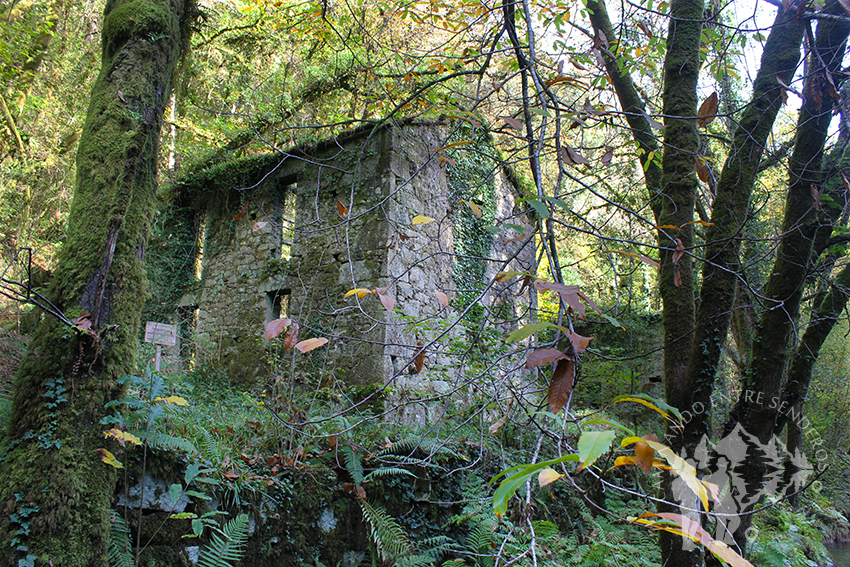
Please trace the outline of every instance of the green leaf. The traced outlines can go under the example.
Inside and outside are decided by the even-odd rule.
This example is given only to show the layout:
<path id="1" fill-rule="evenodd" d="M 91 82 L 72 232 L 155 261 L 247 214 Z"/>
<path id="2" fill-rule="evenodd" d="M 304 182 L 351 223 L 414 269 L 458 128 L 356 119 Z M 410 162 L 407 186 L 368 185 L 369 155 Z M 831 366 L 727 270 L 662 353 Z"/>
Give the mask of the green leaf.
<path id="1" fill-rule="evenodd" d="M 169 497 L 172 503 L 173 504 L 177 504 L 183 491 L 182 485 L 178 484 L 172 484 L 169 491 Z"/>
<path id="2" fill-rule="evenodd" d="M 203 532 L 204 524 L 202 520 L 198 518 L 192 520 L 192 527 L 194 536 L 199 537 Z"/>
<path id="3" fill-rule="evenodd" d="M 532 199 L 525 201 L 534 208 L 538 216 L 542 219 L 547 219 L 550 217 L 548 208 L 542 201 L 534 199 Z"/>
<path id="4" fill-rule="evenodd" d="M 599 419 L 596 419 L 583 422 L 582 421 L 582 425 L 593 425 L 597 424 L 610 426 L 620 429 L 626 433 L 630 436 L 635 436 L 635 432 L 630 428 L 612 420 Z"/>
<path id="5" fill-rule="evenodd" d="M 185 519 L 193 519 L 198 518 L 196 514 L 189 512 L 180 512 L 182 513 L 177 513 L 169 515 L 169 519 L 178 519 L 176 520 Z"/>
<path id="6" fill-rule="evenodd" d="M 556 326 L 550 322 L 537 322 L 522 327 L 512 332 L 506 337 L 506 341 L 510 342 L 514 342 L 522 340 L 538 332 Z"/>
<path id="7" fill-rule="evenodd" d="M 493 495 L 494 511 L 498 517 L 502 517 L 506 513 L 509 501 L 520 487 L 525 483 L 528 478 L 542 470 L 563 462 L 572 461 L 578 461 L 579 457 L 575 454 L 570 454 L 559 458 L 530 465 L 521 465 L 507 470 L 493 478 L 491 483 L 503 475 L 513 471 L 517 471 L 502 481 Z"/>
<path id="8" fill-rule="evenodd" d="M 188 496 L 197 498 L 208 501 L 212 499 L 210 496 L 204 493 L 198 491 L 192 490 L 186 490 L 185 493 Z"/>
<path id="9" fill-rule="evenodd" d="M 184 474 L 184 481 L 187 486 L 193 482 L 200 472 L 201 464 L 193 463 L 188 465 Z"/>
<path id="10" fill-rule="evenodd" d="M 579 459 L 582 463 L 582 468 L 588 468 L 602 455 L 610 449 L 616 435 L 613 430 L 607 430 L 605 431 L 593 431 L 583 432 L 580 437 L 578 443 Z"/>

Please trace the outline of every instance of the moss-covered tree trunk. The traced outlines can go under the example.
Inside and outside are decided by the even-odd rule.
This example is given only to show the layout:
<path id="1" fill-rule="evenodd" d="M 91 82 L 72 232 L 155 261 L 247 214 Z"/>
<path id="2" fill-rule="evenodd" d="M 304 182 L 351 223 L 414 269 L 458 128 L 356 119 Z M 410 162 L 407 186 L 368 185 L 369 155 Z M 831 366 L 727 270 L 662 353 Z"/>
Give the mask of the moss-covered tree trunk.
<path id="1" fill-rule="evenodd" d="M 830 234 L 837 215 L 820 202 L 819 195 L 824 190 L 823 152 L 832 116 L 833 103 L 838 102 L 836 89 L 850 26 L 845 20 L 831 19 L 819 21 L 804 92 L 805 98 L 799 114 L 795 144 L 789 164 L 790 174 L 782 231 L 776 258 L 764 291 L 767 309 L 763 312 L 756 331 L 751 362 L 742 384 L 741 395 L 727 424 L 727 432 L 737 422 L 749 433 L 765 444 L 774 433 L 780 414 L 777 404 L 763 403 L 762 400 L 781 400 L 791 338 L 799 319 L 800 306 L 810 271 L 816 263 L 819 252 L 815 244 L 823 233 Z M 751 489 L 758 492 L 764 478 L 765 462 L 755 458 L 736 471 Z M 743 514 L 734 535 L 736 543 L 745 550 L 746 534 L 752 522 L 752 514 Z M 825 9 L 836 14 L 844 13 L 838 2 L 834 2 Z"/>
<path id="2" fill-rule="evenodd" d="M 187 45 L 191 0 L 108 0 L 105 9 L 102 36 L 102 69 L 93 89 L 77 157 L 77 177 L 68 230 L 48 296 L 58 309 L 86 330 L 72 328 L 51 317 L 43 322 L 16 377 L 9 435 L 10 442 L 0 477 L 0 500 L 5 518 L 24 509 L 35 511 L 8 524 L 0 549 L 7 563 L 31 554 L 42 564 L 91 566 L 106 565 L 110 501 L 116 479 L 112 468 L 102 462 L 96 450 L 105 446 L 100 421 L 105 412 L 104 404 L 120 395 L 117 379 L 133 370 L 145 289 L 144 255 L 147 233 L 154 209 L 160 130 L 171 90 L 172 79 L 183 46 Z M 19 532 L 14 550 L 9 544 L 15 531 Z"/>

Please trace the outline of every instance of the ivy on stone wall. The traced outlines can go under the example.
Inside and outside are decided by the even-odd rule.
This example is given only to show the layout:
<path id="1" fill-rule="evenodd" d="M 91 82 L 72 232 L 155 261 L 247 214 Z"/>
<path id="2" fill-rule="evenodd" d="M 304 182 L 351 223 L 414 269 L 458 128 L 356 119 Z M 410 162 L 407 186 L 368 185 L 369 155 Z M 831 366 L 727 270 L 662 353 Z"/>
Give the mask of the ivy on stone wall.
<path id="1" fill-rule="evenodd" d="M 489 136 L 479 130 L 474 132 L 471 127 L 459 127 L 448 141 L 449 144 L 459 142 L 471 142 L 470 144 L 454 147 L 449 153 L 452 163 L 448 170 L 449 176 L 450 201 L 454 207 L 454 222 L 453 229 L 455 258 L 453 264 L 453 276 L 458 288 L 457 300 L 459 308 L 465 308 L 474 300 L 485 284 L 484 279 L 486 264 L 485 258 L 489 257 L 495 235 L 488 229 L 494 226 L 496 207 L 496 192 L 495 175 L 498 164 L 492 157 L 493 149 Z M 478 219 L 469 205 L 459 201 L 467 201 L 478 205 L 482 214 Z"/>

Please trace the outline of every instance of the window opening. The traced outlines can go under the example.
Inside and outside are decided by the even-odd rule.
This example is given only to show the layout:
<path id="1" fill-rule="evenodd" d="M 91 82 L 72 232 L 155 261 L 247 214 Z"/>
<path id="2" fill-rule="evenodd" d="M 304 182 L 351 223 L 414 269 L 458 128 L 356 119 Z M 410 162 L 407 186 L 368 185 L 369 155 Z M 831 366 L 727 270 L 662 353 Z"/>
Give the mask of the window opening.
<path id="1" fill-rule="evenodd" d="M 289 300 L 291 293 L 291 289 L 284 289 L 280 290 L 270 291 L 266 293 L 266 314 L 265 323 L 267 324 L 271 321 L 285 316 L 289 310 Z"/>

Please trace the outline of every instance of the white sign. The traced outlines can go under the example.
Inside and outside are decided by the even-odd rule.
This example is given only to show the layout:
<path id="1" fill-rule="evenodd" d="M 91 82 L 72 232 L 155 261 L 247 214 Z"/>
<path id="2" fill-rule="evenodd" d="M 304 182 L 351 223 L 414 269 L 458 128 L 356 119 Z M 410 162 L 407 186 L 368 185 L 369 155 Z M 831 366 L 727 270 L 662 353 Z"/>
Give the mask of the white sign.
<path id="1" fill-rule="evenodd" d="M 172 346 L 176 345 L 176 334 L 177 329 L 176 325 L 171 325 L 163 323 L 152 322 L 148 321 L 146 324 L 144 342 L 157 344 L 161 345 Z"/>

